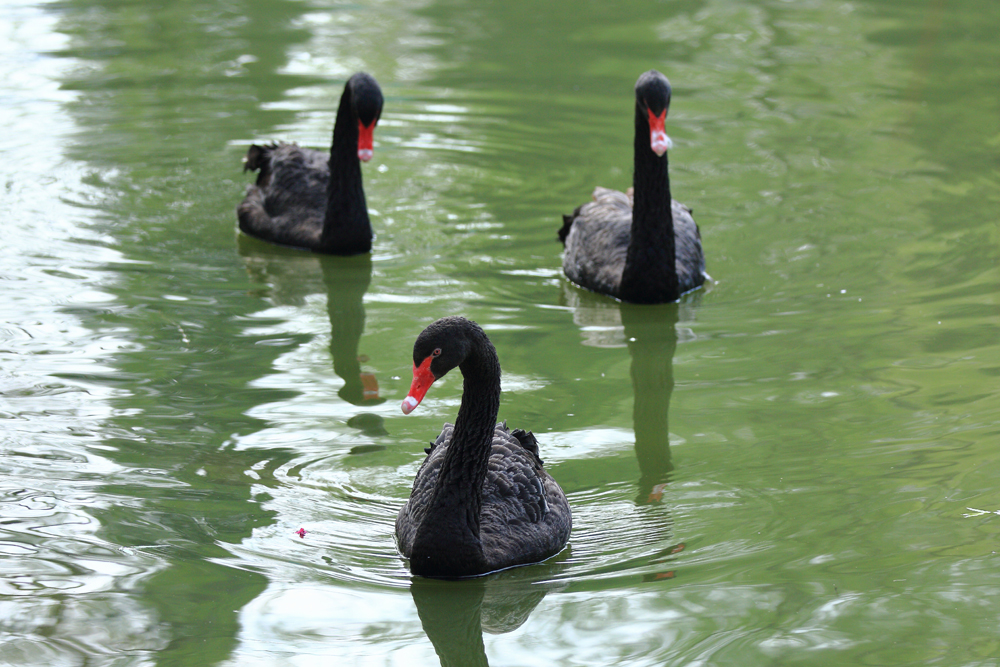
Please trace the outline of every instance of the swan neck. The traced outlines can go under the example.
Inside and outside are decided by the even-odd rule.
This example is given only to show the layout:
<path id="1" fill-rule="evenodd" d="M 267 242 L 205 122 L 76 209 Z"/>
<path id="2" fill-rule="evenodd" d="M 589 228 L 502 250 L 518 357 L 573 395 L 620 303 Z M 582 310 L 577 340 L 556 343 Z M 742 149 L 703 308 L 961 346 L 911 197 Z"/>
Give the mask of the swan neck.
<path id="1" fill-rule="evenodd" d="M 463 394 L 461 404 L 456 420 L 451 443 L 444 461 L 438 485 L 459 489 L 460 493 L 474 509 L 471 515 L 478 535 L 483 483 L 486 476 L 494 429 L 499 410 L 501 387 L 499 362 L 494 348 L 481 331 L 476 334 L 478 340 L 465 360 L 459 365 L 463 376 Z"/>
<path id="2" fill-rule="evenodd" d="M 658 157 L 650 147 L 650 129 L 645 110 L 636 105 L 633 184 L 633 211 L 630 243 L 623 272 L 619 297 L 625 301 L 637 303 L 657 303 L 677 300 L 680 295 L 676 267 L 676 255 L 667 152 Z"/>
<path id="3" fill-rule="evenodd" d="M 483 487 L 487 473 L 494 428 L 499 409 L 500 387 L 500 368 L 495 350 L 482 330 L 471 333 L 474 339 L 472 349 L 460 366 L 464 379 L 463 397 L 450 442 L 446 451 L 429 506 L 415 538 L 411 564 L 417 561 L 422 552 L 434 552 L 454 562 L 447 570 L 451 574 L 462 574 L 461 569 L 481 573 L 486 565 L 480 535 Z"/>
<path id="4" fill-rule="evenodd" d="M 372 232 L 364 194 L 360 161 L 358 157 L 358 120 L 354 111 L 351 85 L 346 85 L 338 109 L 329 161 L 330 177 L 327 192 L 327 203 L 321 240 L 324 250 L 338 254 L 354 254 L 370 251 Z"/>

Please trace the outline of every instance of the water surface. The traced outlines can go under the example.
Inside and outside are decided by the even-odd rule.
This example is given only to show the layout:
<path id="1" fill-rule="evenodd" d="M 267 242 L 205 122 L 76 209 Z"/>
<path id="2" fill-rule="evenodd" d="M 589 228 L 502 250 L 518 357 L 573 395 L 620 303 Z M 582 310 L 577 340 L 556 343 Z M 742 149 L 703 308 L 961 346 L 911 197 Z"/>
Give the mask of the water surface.
<path id="1" fill-rule="evenodd" d="M 16 1 L 5 6 L 0 64 L 2 208 L 0 434 L 0 664 L 35 665 L 593 664 L 986 665 L 1000 662 L 996 568 L 1000 347 L 998 35 L 1000 11 L 994 2 L 721 2 L 651 3 L 267 2 L 112 3 Z M 409 383 L 413 339 L 429 321 L 451 313 L 480 321 L 497 346 L 505 374 L 501 418 L 537 433 L 548 468 L 567 492 L 575 515 L 570 546 L 549 562 L 463 583 L 413 579 L 394 548 L 393 522 L 427 446 L 458 408 L 462 382 L 449 374 L 408 418 L 398 409 Z M 631 307 L 576 289 L 561 277 L 557 227 L 596 185 L 624 188 L 630 184 L 632 85 L 640 72 L 656 67 L 673 82 L 671 174 L 674 196 L 695 209 L 714 283 L 670 306 Z M 234 209 L 250 179 L 239 162 L 250 142 L 282 139 L 325 147 L 343 82 L 359 68 L 379 79 L 387 102 L 364 179 L 377 239 L 371 257 L 329 258 L 273 247 L 236 234 Z"/>

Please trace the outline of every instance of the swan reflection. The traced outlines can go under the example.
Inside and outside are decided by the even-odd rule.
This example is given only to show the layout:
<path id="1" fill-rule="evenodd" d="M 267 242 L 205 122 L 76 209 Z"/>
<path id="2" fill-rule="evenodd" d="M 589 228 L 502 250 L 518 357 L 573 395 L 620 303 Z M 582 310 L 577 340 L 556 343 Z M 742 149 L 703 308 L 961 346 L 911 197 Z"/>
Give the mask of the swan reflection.
<path id="1" fill-rule="evenodd" d="M 687 548 L 685 542 L 675 542 L 673 514 L 669 505 L 667 491 L 674 469 L 669 437 L 669 412 L 674 386 L 673 359 L 678 343 L 693 338 L 693 333 L 678 323 L 693 320 L 693 308 L 698 302 L 698 293 L 686 297 L 682 303 L 639 305 L 620 303 L 564 283 L 563 303 L 569 306 L 585 347 L 628 348 L 633 404 L 634 449 L 639 472 L 634 501 L 607 496 L 613 508 L 604 503 L 592 510 L 591 524 L 601 527 L 591 535 L 577 536 L 578 540 L 594 541 L 583 546 L 594 555 L 586 576 L 591 580 L 598 578 L 605 582 L 667 582 L 675 578 L 678 555 Z M 609 360 L 617 363 L 622 354 L 609 351 Z"/>
<path id="2" fill-rule="evenodd" d="M 637 305 L 610 301 L 605 297 L 578 289 L 566 284 L 563 291 L 564 301 L 572 308 L 574 321 L 581 331 L 584 345 L 599 347 L 627 347 L 630 355 L 630 374 L 633 392 L 633 423 L 636 456 L 640 471 L 636 503 L 642 505 L 662 502 L 663 492 L 673 470 L 669 438 L 669 410 L 674 387 L 673 360 L 679 338 L 693 337 L 689 330 L 677 328 L 680 321 L 693 319 L 693 312 L 700 300 L 702 293 L 694 293 L 682 302 L 653 305 Z"/>
<path id="3" fill-rule="evenodd" d="M 620 305 L 624 333 L 631 359 L 630 372 L 633 389 L 633 422 L 635 437 L 635 452 L 640 470 L 639 487 L 636 501 L 639 505 L 662 502 L 663 489 L 670 480 L 670 474 L 674 468 L 671 458 L 669 438 L 669 408 L 674 386 L 673 371 L 673 358 L 677 343 L 678 304 L 667 304 L 656 306 L 636 306 L 624 303 Z"/>
<path id="4" fill-rule="evenodd" d="M 327 308 L 330 325 L 330 349 L 334 371 L 344 382 L 337 395 L 346 402 L 356 406 L 372 406 L 383 402 L 376 376 L 361 367 L 369 359 L 359 353 L 360 341 L 365 328 L 366 316 L 363 300 L 371 282 L 372 260 L 369 254 L 347 257 L 329 257 L 266 244 L 241 234 L 237 238 L 239 251 L 254 282 L 268 286 L 259 293 L 276 305 L 304 306 L 308 296 L 324 292 L 327 296 Z M 362 412 L 351 419 L 347 424 L 370 434 L 384 434 L 382 417 Z"/>
<path id="5" fill-rule="evenodd" d="M 375 374 L 361 370 L 361 365 L 368 359 L 359 355 L 358 350 L 366 319 L 363 298 L 369 287 L 372 271 L 372 260 L 369 254 L 350 257 L 324 257 L 320 259 L 327 296 L 327 308 L 331 326 L 331 339 L 330 348 L 334 363 L 334 372 L 346 382 L 337 393 L 342 399 L 354 405 L 372 405 L 385 401 L 379 395 L 379 387 Z"/>
<path id="6" fill-rule="evenodd" d="M 511 632 L 525 623 L 530 614 L 546 595 L 548 588 L 514 570 L 484 577 L 456 581 L 413 577 L 410 590 L 423 628 L 438 654 L 442 667 L 461 666 L 487 666 L 488 662 L 482 633 L 502 634 Z"/>

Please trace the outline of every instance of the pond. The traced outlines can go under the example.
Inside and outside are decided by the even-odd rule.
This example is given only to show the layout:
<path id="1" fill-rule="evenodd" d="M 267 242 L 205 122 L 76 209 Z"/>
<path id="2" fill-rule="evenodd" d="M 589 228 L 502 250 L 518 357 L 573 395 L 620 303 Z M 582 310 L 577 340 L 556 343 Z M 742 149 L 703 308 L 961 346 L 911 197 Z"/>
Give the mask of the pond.
<path id="1" fill-rule="evenodd" d="M 199 0 L 176 3 L 11 0 L 0 23 L 0 177 L 3 185 L 0 320 L 0 664 L 19 665 L 836 665 L 982 665 L 1000 662 L 998 542 L 1000 527 L 1000 108 L 1000 4 L 861 0 L 560 3 L 439 1 Z M 460 314 L 481 323 L 497 348 L 504 373 L 500 418 L 536 433 L 547 468 L 567 493 L 575 518 L 568 548 L 548 561 L 466 582 L 414 578 L 396 550 L 392 526 L 430 441 L 455 417 L 463 388 L 458 372 L 447 375 L 409 417 L 399 410 L 411 379 L 413 341 L 429 321 Z M 600 186 L 630 186 L 633 85 L 651 67 L 670 77 L 674 97 L 667 122 L 673 195 L 695 210 L 712 282 L 674 304 L 630 307 L 574 287 L 561 274 L 560 219 Z M 249 145 L 279 139 L 325 149 L 345 79 L 361 69 L 378 78 L 386 103 L 363 179 L 376 240 L 371 255 L 341 259 L 272 246 L 237 233 L 235 209 L 252 177 L 240 163 Z"/>

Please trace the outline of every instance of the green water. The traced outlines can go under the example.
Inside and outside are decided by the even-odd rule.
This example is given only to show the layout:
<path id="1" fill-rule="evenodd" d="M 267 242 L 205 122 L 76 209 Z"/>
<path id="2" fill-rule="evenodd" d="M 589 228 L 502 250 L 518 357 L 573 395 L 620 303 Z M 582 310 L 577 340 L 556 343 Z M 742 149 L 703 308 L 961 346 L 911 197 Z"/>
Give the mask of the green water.
<path id="1" fill-rule="evenodd" d="M 12 0 L 0 8 L 0 216 L 0 664 L 9 665 L 596 665 L 1000 665 L 998 534 L 1000 527 L 1000 226 L 1000 5 L 993 0 L 609 3 L 359 3 L 198 1 L 169 3 Z M 480 321 L 497 346 L 505 374 L 501 418 L 537 433 L 548 468 L 567 492 L 575 517 L 569 549 L 548 562 L 465 583 L 414 580 L 393 547 L 393 522 L 429 441 L 457 411 L 462 382 L 449 374 L 408 418 L 398 408 L 409 385 L 412 341 L 427 322 L 451 313 Z M 675 90 L 668 123 L 674 196 L 695 210 L 714 283 L 673 305 L 628 308 L 569 286 L 561 275 L 556 229 L 596 185 L 630 185 L 633 81 L 650 67 L 668 74 Z M 364 182 L 377 239 L 371 258 L 321 258 L 237 236 L 234 209 L 250 179 L 239 162 L 250 142 L 282 139 L 325 148 L 344 79 L 361 68 L 378 78 L 387 101 Z"/>

